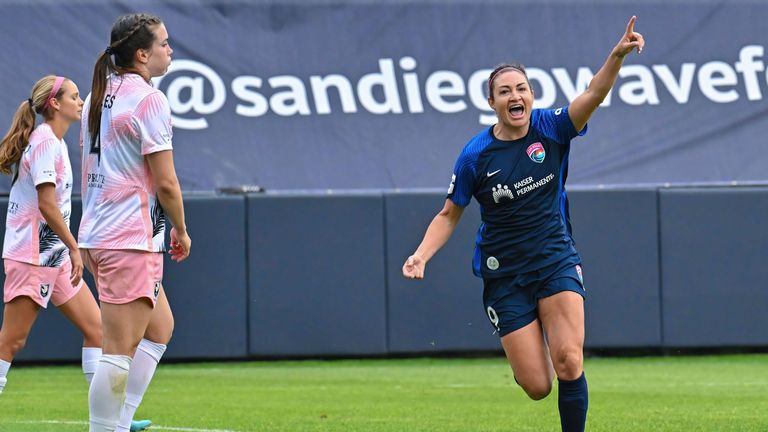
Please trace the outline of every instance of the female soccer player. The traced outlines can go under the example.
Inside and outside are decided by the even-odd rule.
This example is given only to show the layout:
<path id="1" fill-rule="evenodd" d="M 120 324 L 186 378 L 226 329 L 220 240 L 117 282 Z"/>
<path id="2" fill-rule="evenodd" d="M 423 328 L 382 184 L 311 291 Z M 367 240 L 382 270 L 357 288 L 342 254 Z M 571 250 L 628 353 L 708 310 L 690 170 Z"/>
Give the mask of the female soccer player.
<path id="1" fill-rule="evenodd" d="M 640 53 L 644 45 L 643 37 L 633 30 L 636 19 L 633 15 L 628 24 L 626 31 L 586 90 L 566 106 L 555 110 L 532 110 L 534 95 L 523 66 L 506 64 L 495 69 L 488 78 L 489 104 L 497 114 L 498 123 L 474 136 L 465 147 L 458 158 L 444 207 L 431 222 L 419 247 L 406 261 L 402 270 L 405 277 L 423 279 L 426 263 L 446 243 L 472 196 L 480 203 L 482 220 L 473 261 L 474 274 L 484 279 L 483 301 L 488 317 L 497 330 L 516 381 L 532 399 L 539 400 L 550 394 L 554 371 L 559 381 L 559 408 L 562 431 L 584 431 L 588 402 L 587 382 L 583 370 L 584 312 L 583 301 L 585 294 L 579 257 L 571 237 L 567 198 L 564 187 L 571 138 L 585 134 L 588 120 L 615 83 L 625 56 L 635 49 Z"/>
<path id="2" fill-rule="evenodd" d="M 88 383 L 93 376 L 98 359 L 101 355 L 101 331 L 99 309 L 90 291 L 82 279 L 83 264 L 76 240 L 69 230 L 71 203 L 72 171 L 64 136 L 72 123 L 80 120 L 83 104 L 77 87 L 72 81 L 60 76 L 45 76 L 32 87 L 32 97 L 22 102 L 16 112 L 9 130 L 0 144 L 0 172 L 14 175 L 7 213 L 3 252 L 5 274 L 3 323 L 0 332 L 0 394 L 7 381 L 6 376 L 14 357 L 24 346 L 40 308 L 46 308 L 50 300 L 83 334 L 82 366 Z M 45 119 L 35 128 L 36 113 Z"/>
<path id="3" fill-rule="evenodd" d="M 83 216 L 79 232 L 80 245 L 86 266 L 94 275 L 101 303 L 104 354 L 99 362 L 89 393 L 90 431 L 126 431 L 173 332 L 173 318 L 162 284 L 163 258 L 166 215 L 171 221 L 171 258 L 178 262 L 188 257 L 191 241 L 186 229 L 182 197 L 173 162 L 170 108 L 166 97 L 152 86 L 150 79 L 165 74 L 170 64 L 172 51 L 166 29 L 160 18 L 145 14 L 130 14 L 119 17 L 112 27 L 110 43 L 94 67 L 92 90 L 86 101 L 82 123 Z"/>

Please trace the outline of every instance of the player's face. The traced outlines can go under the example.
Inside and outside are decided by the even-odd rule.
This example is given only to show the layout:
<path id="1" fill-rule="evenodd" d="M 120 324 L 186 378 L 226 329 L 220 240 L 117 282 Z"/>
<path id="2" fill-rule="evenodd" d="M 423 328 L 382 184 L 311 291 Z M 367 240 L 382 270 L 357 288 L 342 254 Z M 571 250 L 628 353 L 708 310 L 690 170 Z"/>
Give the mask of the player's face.
<path id="1" fill-rule="evenodd" d="M 57 100 L 58 104 L 58 115 L 69 122 L 80 121 L 82 112 L 83 101 L 80 97 L 79 91 L 76 85 L 71 80 L 65 80 L 62 84 L 62 96 Z"/>
<path id="2" fill-rule="evenodd" d="M 146 67 L 151 77 L 156 77 L 164 75 L 167 71 L 171 63 L 171 56 L 173 52 L 170 46 L 168 33 L 163 23 L 160 23 L 152 28 L 155 38 L 151 47 L 148 51 L 148 54 Z"/>
<path id="3" fill-rule="evenodd" d="M 492 98 L 489 98 L 489 104 L 493 108 L 497 115 L 500 126 L 510 129 L 517 130 L 528 127 L 534 99 L 533 92 L 524 74 L 516 70 L 512 69 L 501 73 L 495 78 Z"/>

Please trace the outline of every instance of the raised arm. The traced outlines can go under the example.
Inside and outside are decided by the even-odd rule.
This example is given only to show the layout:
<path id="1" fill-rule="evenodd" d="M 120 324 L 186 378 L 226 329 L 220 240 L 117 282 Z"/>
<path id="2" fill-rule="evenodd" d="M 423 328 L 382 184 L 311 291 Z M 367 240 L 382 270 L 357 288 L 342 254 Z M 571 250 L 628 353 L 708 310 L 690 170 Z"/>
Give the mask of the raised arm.
<path id="1" fill-rule="evenodd" d="M 423 279 L 426 264 L 443 245 L 447 242 L 459 221 L 463 213 L 464 208 L 456 205 L 449 199 L 447 199 L 443 208 L 433 219 L 428 227 L 424 237 L 414 254 L 408 257 L 402 269 L 403 276 L 412 279 Z"/>
<path id="2" fill-rule="evenodd" d="M 576 130 L 581 131 L 593 113 L 603 101 L 613 86 L 616 80 L 625 56 L 635 49 L 641 54 L 644 44 L 643 35 L 634 31 L 636 16 L 632 16 L 627 26 L 626 31 L 601 68 L 594 76 L 586 90 L 572 101 L 568 109 L 569 116 Z"/>

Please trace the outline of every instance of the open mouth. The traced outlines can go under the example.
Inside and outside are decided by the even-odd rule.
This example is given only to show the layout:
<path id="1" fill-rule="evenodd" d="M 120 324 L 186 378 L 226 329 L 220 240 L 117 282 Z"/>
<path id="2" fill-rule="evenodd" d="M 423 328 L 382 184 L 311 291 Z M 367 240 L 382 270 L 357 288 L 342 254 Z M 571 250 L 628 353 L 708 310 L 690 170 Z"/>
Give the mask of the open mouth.
<path id="1" fill-rule="evenodd" d="M 514 104 L 509 106 L 508 111 L 511 115 L 514 118 L 518 118 L 524 115 L 524 106 L 521 104 Z"/>

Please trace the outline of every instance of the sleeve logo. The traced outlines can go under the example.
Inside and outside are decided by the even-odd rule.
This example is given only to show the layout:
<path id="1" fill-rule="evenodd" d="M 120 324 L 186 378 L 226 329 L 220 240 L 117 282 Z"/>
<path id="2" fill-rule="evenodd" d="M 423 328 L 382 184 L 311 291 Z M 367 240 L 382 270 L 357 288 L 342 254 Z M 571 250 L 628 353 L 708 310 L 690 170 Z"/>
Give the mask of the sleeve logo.
<path id="1" fill-rule="evenodd" d="M 451 180 L 448 190 L 447 194 L 452 194 L 454 190 L 455 184 L 456 176 L 457 175 L 453 174 Z"/>

